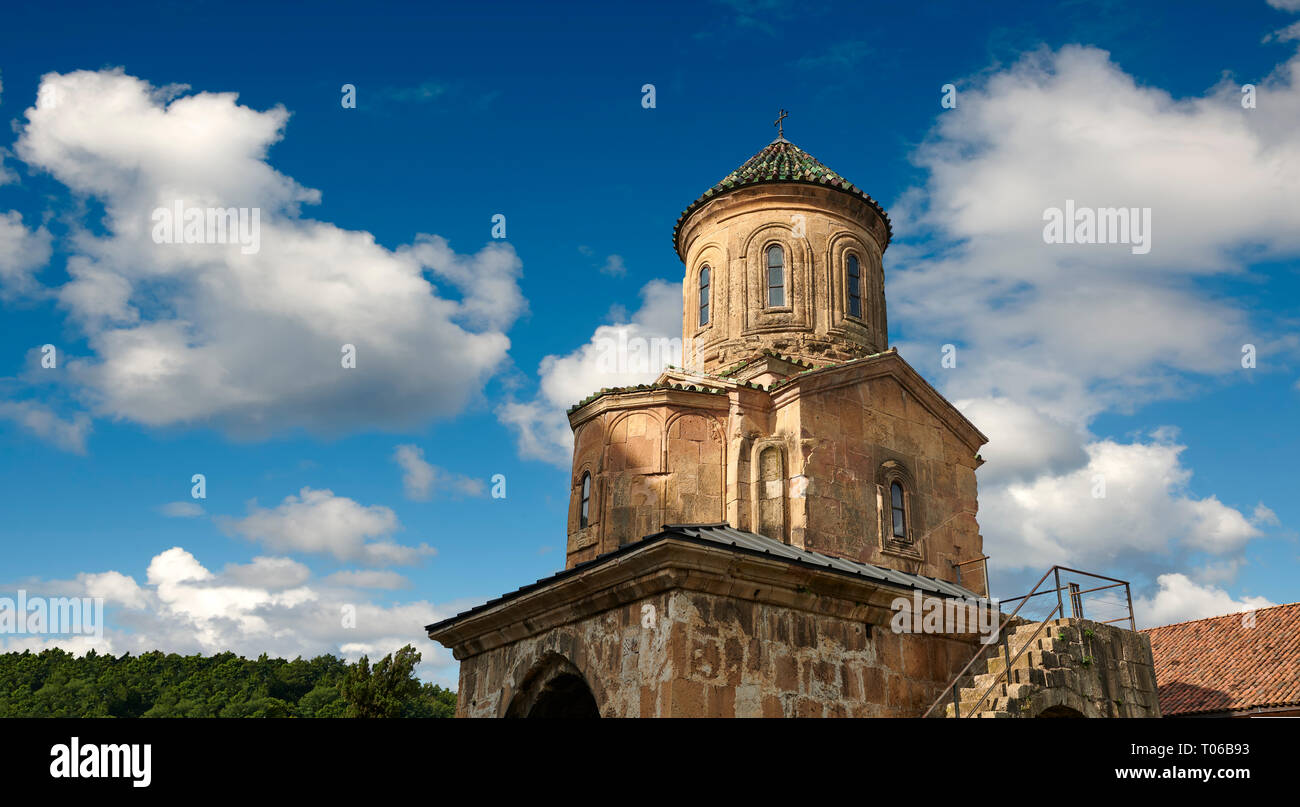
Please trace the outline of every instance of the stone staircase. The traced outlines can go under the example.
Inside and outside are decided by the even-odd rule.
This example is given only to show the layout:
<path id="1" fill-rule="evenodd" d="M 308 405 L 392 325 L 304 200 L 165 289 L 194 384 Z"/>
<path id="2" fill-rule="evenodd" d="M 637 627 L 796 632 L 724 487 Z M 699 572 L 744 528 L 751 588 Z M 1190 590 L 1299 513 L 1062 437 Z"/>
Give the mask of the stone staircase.
<path id="1" fill-rule="evenodd" d="M 1004 674 L 1007 661 L 1000 643 L 990 648 L 957 684 L 961 716 L 995 718 L 1053 716 L 1089 717 L 1160 716 L 1149 643 L 1142 634 L 1085 619 L 1063 618 L 1044 623 L 1016 620 L 1006 629 L 1011 658 L 1015 660 L 1009 674 Z M 956 717 L 950 697 L 944 716 Z M 975 710 L 981 697 L 992 686 L 989 696 Z"/>

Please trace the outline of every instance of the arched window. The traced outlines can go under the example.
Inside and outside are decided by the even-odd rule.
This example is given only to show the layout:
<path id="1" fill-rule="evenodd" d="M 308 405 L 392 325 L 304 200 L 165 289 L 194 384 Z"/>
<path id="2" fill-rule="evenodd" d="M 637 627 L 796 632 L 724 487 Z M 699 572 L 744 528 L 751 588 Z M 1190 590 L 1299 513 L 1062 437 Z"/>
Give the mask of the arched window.
<path id="1" fill-rule="evenodd" d="M 903 486 L 897 481 L 893 481 L 891 485 L 891 501 L 893 533 L 893 537 L 898 540 L 907 540 L 906 517 Z"/>
<path id="2" fill-rule="evenodd" d="M 780 307 L 785 305 L 784 274 L 784 256 L 783 249 L 778 245 L 773 245 L 767 249 L 768 301 L 768 307 Z"/>
<path id="3" fill-rule="evenodd" d="M 847 259 L 847 278 L 848 312 L 851 316 L 858 317 L 862 316 L 861 281 L 860 264 L 856 255 L 850 254 Z"/>
<path id="4" fill-rule="evenodd" d="M 785 489 L 782 451 L 778 445 L 768 445 L 760 450 L 757 456 L 757 483 L 755 487 L 757 495 L 757 533 L 784 542 L 786 541 L 785 520 Z"/>
<path id="5" fill-rule="evenodd" d="M 699 283 L 699 326 L 703 327 L 709 323 L 710 281 L 710 268 L 706 265 L 701 269 Z"/>
<path id="6" fill-rule="evenodd" d="M 580 508 L 579 529 L 587 528 L 589 521 L 589 513 L 591 481 L 590 473 L 584 472 L 581 483 L 581 501 Z"/>

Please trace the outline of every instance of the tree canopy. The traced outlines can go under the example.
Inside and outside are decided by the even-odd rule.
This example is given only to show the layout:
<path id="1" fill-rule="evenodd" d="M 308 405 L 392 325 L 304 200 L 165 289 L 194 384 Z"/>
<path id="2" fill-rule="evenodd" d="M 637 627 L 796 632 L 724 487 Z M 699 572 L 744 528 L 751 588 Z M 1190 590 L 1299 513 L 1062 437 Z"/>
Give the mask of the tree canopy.
<path id="1" fill-rule="evenodd" d="M 59 649 L 0 654 L 0 717 L 452 717 L 455 711 L 456 692 L 417 680 L 414 670 L 422 655 L 409 645 L 371 665 L 367 656 L 352 664 L 328 654 L 308 660 L 260 657 L 254 661 L 229 653 L 185 656 L 155 652 L 117 657 L 91 651 L 79 658 Z"/>

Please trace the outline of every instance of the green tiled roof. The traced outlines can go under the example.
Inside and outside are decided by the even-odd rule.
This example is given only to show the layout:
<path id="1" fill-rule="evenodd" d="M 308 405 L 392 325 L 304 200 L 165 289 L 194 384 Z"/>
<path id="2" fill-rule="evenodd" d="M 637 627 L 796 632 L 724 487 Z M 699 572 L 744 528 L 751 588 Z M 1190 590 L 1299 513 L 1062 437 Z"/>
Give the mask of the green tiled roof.
<path id="1" fill-rule="evenodd" d="M 604 388 L 590 395 L 568 408 L 567 413 L 571 413 L 599 398 L 612 394 L 658 390 L 673 390 L 714 394 L 724 394 L 724 390 L 717 388 L 700 385 L 673 383 L 654 383 L 608 388 Z"/>
<path id="2" fill-rule="evenodd" d="M 892 226 L 883 208 L 868 194 L 806 152 L 782 137 L 778 137 L 734 171 L 730 173 L 687 207 L 677 221 L 673 231 L 673 244 L 676 251 L 679 231 L 686 218 L 700 206 L 720 195 L 739 188 L 766 183 L 801 183 L 821 185 L 834 188 L 864 200 L 881 216 L 886 228 L 886 248 L 892 236 Z"/>

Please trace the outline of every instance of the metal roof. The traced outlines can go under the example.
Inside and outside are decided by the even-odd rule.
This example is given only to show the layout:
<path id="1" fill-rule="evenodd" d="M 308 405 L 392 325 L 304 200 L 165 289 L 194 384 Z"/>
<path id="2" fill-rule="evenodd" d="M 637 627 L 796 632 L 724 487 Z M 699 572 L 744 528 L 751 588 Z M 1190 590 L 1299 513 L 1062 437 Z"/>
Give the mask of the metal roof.
<path id="1" fill-rule="evenodd" d="M 425 627 L 425 631 L 431 631 L 581 572 L 661 540 L 673 539 L 714 546 L 738 552 L 781 559 L 800 566 L 827 570 L 873 580 L 902 588 L 914 589 L 947 597 L 979 599 L 979 595 L 961 586 L 945 581 L 860 562 L 848 560 L 794 547 L 777 540 L 751 532 L 734 529 L 726 522 L 709 524 L 664 525 L 661 531 L 624 545 L 617 549 L 488 601 L 480 605 Z"/>
<path id="2" fill-rule="evenodd" d="M 979 598 L 974 592 L 953 583 L 921 575 L 904 572 L 857 561 L 851 561 L 813 551 L 798 548 L 756 533 L 734 529 L 728 523 L 688 525 L 665 525 L 664 532 L 678 533 L 697 539 L 725 546 L 732 546 L 809 565 L 826 568 L 904 587 L 926 591 L 948 597 Z"/>

